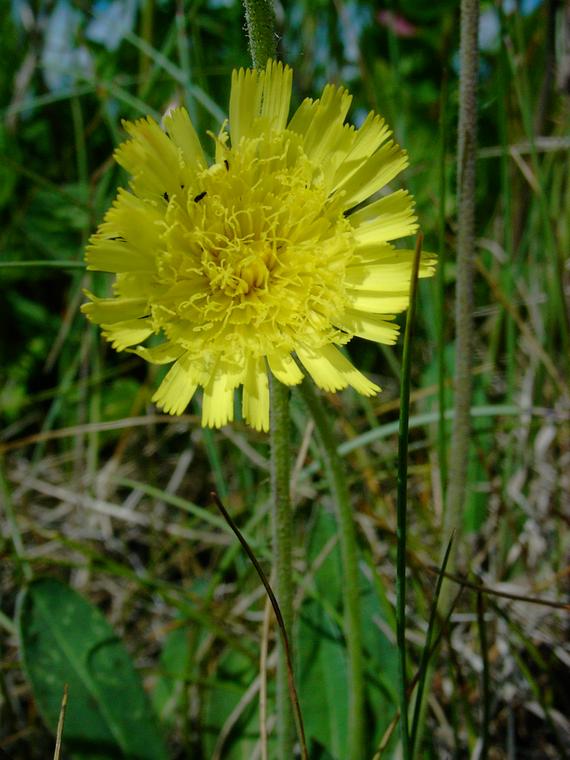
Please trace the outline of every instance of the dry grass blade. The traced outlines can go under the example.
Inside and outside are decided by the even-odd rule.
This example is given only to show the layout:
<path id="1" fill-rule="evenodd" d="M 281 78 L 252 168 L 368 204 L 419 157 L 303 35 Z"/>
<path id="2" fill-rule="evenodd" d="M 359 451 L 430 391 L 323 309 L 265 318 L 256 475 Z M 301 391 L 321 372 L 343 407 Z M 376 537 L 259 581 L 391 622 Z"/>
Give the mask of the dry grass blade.
<path id="1" fill-rule="evenodd" d="M 56 735 L 56 744 L 54 752 L 53 760 L 60 760 L 64 723 L 68 700 L 68 683 L 64 684 L 64 688 L 60 711 Z"/>
<path id="2" fill-rule="evenodd" d="M 471 582 L 458 575 L 446 572 L 443 572 L 444 577 L 460 585 L 464 588 L 468 588 L 478 593 L 482 593 L 500 597 L 516 601 L 545 606 L 570 612 L 570 603 L 559 602 L 538 597 L 532 597 L 521 594 L 516 594 L 498 589 L 494 589 L 477 583 Z M 439 575 L 441 570 L 432 566 L 425 566 L 428 572 Z"/>
<path id="3" fill-rule="evenodd" d="M 89 423 L 37 433 L 8 443 L 0 443 L 0 454 L 15 449 L 47 441 L 66 438 L 89 433 L 112 431 L 137 427 L 146 427 L 156 424 L 172 424 L 179 425 L 185 423 L 195 424 L 197 420 L 196 415 L 182 415 L 175 417 L 159 414 L 150 414 L 145 416 L 135 417 L 130 417 L 104 422 Z"/>
<path id="4" fill-rule="evenodd" d="M 492 291 L 495 297 L 505 309 L 516 323 L 521 332 L 527 340 L 531 348 L 540 358 L 545 368 L 557 386 L 562 395 L 568 395 L 568 384 L 557 368 L 552 359 L 542 346 L 532 330 L 523 319 L 517 310 L 505 295 L 487 270 L 479 260 L 476 260 L 476 265 L 479 272 L 485 279 Z"/>
<path id="5" fill-rule="evenodd" d="M 302 717 L 299 701 L 294 679 L 293 668 L 289 640 L 279 605 L 268 580 L 256 557 L 216 493 L 212 491 L 211 496 L 214 502 L 238 539 L 253 565 L 268 595 L 276 617 L 286 656 L 289 691 L 295 719 L 303 760 L 309 760 Z"/>

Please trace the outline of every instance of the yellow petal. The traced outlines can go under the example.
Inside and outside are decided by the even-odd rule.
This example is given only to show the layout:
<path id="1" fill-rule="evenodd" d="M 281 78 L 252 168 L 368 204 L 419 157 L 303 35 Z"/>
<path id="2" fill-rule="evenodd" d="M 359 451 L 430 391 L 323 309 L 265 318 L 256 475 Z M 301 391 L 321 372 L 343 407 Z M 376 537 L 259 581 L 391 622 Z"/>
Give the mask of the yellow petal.
<path id="1" fill-rule="evenodd" d="M 342 316 L 342 321 L 339 321 L 338 327 L 360 337 L 385 344 L 391 345 L 395 343 L 397 339 L 400 326 L 388 320 L 394 319 L 394 315 L 376 315 L 365 313 L 350 309 L 347 309 Z"/>
<path id="2" fill-rule="evenodd" d="M 193 376 L 189 362 L 188 357 L 186 356 L 178 360 L 170 369 L 164 378 L 161 384 L 152 397 L 152 401 L 161 409 L 165 412 L 172 415 L 179 415 L 183 413 L 190 401 L 196 390 L 198 385 Z"/>
<path id="3" fill-rule="evenodd" d="M 297 353 L 301 361 L 318 386 L 330 392 L 345 388 L 349 385 L 362 394 L 369 396 L 374 394 L 381 389 L 377 386 L 356 369 L 346 357 L 333 344 L 329 344 L 317 349 L 300 348 Z"/>
<path id="4" fill-rule="evenodd" d="M 291 386 L 298 384 L 303 380 L 303 374 L 290 354 L 283 352 L 276 352 L 268 355 L 268 361 L 271 372 L 279 381 L 286 385 Z"/>
<path id="5" fill-rule="evenodd" d="M 401 172 L 408 164 L 407 154 L 397 145 L 391 141 L 383 145 L 351 175 L 341 181 L 335 189 L 336 192 L 344 192 L 343 206 L 346 210 L 352 208 L 369 197 L 382 188 Z"/>
<path id="6" fill-rule="evenodd" d="M 271 128 L 276 131 L 281 131 L 285 128 L 289 112 L 292 86 L 292 68 L 271 60 L 267 63 L 261 111 L 261 116 L 268 120 Z"/>
<path id="7" fill-rule="evenodd" d="M 85 295 L 89 298 L 91 302 L 82 305 L 81 310 L 88 317 L 90 321 L 96 324 L 107 323 L 113 323 L 143 317 L 149 315 L 148 303 L 148 299 L 144 298 L 99 298 L 87 290 L 84 290 Z"/>
<path id="8" fill-rule="evenodd" d="M 376 290 L 355 290 L 347 289 L 347 296 L 349 308 L 359 311 L 374 314 L 384 314 L 392 312 L 396 313 L 406 309 L 409 301 L 409 295 L 407 290 L 401 291 L 399 293 Z"/>
<path id="9" fill-rule="evenodd" d="M 242 412 L 245 419 L 254 429 L 268 431 L 269 427 L 269 392 L 267 372 L 264 359 L 249 357 L 247 364 L 243 386 L 242 405 Z"/>
<path id="10" fill-rule="evenodd" d="M 139 346 L 131 351 L 147 361 L 156 365 L 168 364 L 180 358 L 185 353 L 185 349 L 178 344 L 171 342 L 166 342 L 156 346 L 148 348 L 143 346 Z"/>
<path id="11" fill-rule="evenodd" d="M 292 131 L 297 131 L 304 136 L 303 145 L 306 155 L 318 166 L 326 158 L 326 162 L 330 161 L 338 143 L 344 138 L 347 143 L 345 151 L 350 140 L 349 128 L 343 129 L 343 124 L 351 103 L 352 98 L 346 90 L 328 84 L 324 89 L 321 99 L 316 101 L 308 108 L 304 106 L 299 119 L 294 116 L 291 121 L 288 128 Z"/>
<path id="12" fill-rule="evenodd" d="M 154 261 L 130 245 L 95 234 L 86 250 L 87 269 L 91 270 L 117 273 L 141 270 L 150 271 L 154 269 Z"/>
<path id="13" fill-rule="evenodd" d="M 186 166 L 192 168 L 203 169 L 206 165 L 206 163 L 200 142 L 188 113 L 185 108 L 173 108 L 164 118 L 164 125 L 167 132 L 174 144 L 182 151 L 182 155 Z"/>
<path id="14" fill-rule="evenodd" d="M 418 228 L 414 211 L 413 199 L 407 191 L 399 190 L 378 200 L 349 216 L 349 220 L 354 228 L 354 236 L 358 247 L 381 243 L 411 234 Z"/>
<path id="15" fill-rule="evenodd" d="M 171 195 L 180 188 L 180 172 L 181 168 L 177 148 L 160 127 L 150 116 L 133 122 L 124 122 L 124 127 L 133 138 L 121 144 L 115 151 L 115 160 L 133 176 L 132 186 L 137 195 L 147 198 L 158 199 L 162 198 L 165 192 Z"/>
<path id="16" fill-rule="evenodd" d="M 155 258 L 160 239 L 162 217 L 153 204 L 144 201 L 121 188 L 117 198 L 95 234 L 91 237 L 86 252 L 87 269 L 119 273 L 129 272 L 152 271 L 156 269 Z"/>
<path id="17" fill-rule="evenodd" d="M 295 132 L 300 135 L 305 135 L 319 107 L 319 101 L 309 98 L 305 98 L 293 115 L 287 127 L 288 130 Z"/>
<path id="18" fill-rule="evenodd" d="M 133 319 L 111 324 L 102 324 L 103 335 L 112 345 L 116 350 L 121 351 L 131 346 L 142 342 L 153 333 L 153 329 L 149 319 Z"/>
<path id="19" fill-rule="evenodd" d="M 375 152 L 391 133 L 384 121 L 380 116 L 370 112 L 359 129 L 353 132 L 351 144 L 335 172 L 333 182 L 333 189 L 346 182 Z"/>
<path id="20" fill-rule="evenodd" d="M 226 424 L 234 420 L 234 390 L 238 382 L 235 378 L 228 374 L 222 363 L 219 363 L 210 380 L 204 388 L 202 414 L 202 425 L 206 427 L 212 427 L 219 428 Z"/>
<path id="21" fill-rule="evenodd" d="M 156 293 L 156 283 L 153 277 L 153 272 L 149 270 L 148 272 L 131 272 L 117 273 L 115 281 L 112 287 L 114 294 L 126 298 L 132 298 L 143 297 L 149 299 Z"/>
<path id="22" fill-rule="evenodd" d="M 292 84 L 292 70 L 281 63 L 270 60 L 264 70 L 253 69 L 233 71 L 230 99 L 230 134 L 232 146 L 236 147 L 242 138 L 255 136 L 263 125 L 263 131 L 269 129 L 279 131 L 285 129 L 290 103 Z M 262 122 L 257 122 L 261 118 Z"/>
<path id="23" fill-rule="evenodd" d="M 347 267 L 345 283 L 347 287 L 353 290 L 372 291 L 396 291 L 405 290 L 409 284 L 411 273 L 411 263 L 404 262 L 400 264 L 385 264 L 381 261 L 377 263 L 373 261 Z"/>
<path id="24" fill-rule="evenodd" d="M 254 120 L 259 114 L 261 109 L 265 71 L 260 71 L 256 69 L 241 69 L 232 71 L 229 113 L 231 142 L 233 147 L 237 147 L 241 139 L 251 135 Z"/>
<path id="25" fill-rule="evenodd" d="M 358 254 L 346 269 L 346 284 L 348 288 L 355 290 L 399 291 L 408 289 L 411 276 L 414 251 L 398 249 L 371 244 L 368 248 L 358 248 Z M 429 253 L 423 253 L 420 261 L 419 278 L 432 276 L 437 258 Z"/>

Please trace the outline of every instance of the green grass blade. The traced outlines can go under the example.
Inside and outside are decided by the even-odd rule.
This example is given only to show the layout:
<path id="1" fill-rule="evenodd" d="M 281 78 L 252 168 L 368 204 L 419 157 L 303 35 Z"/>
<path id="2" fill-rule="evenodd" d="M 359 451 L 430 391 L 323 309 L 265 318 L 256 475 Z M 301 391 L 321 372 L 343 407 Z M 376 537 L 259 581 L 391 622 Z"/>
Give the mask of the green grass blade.
<path id="1" fill-rule="evenodd" d="M 400 726 L 404 760 L 410 760 L 412 756 L 408 719 L 408 704 L 406 658 L 406 545 L 407 519 L 407 488 L 409 416 L 412 334 L 415 317 L 417 284 L 423 237 L 420 233 L 417 240 L 410 285 L 410 299 L 406 322 L 403 352 L 401 393 L 400 398 L 400 419 L 398 457 L 397 522 L 397 580 L 396 584 L 397 602 L 397 636 L 399 655 L 399 666 Z"/>
<path id="2" fill-rule="evenodd" d="M 423 696 L 428 670 L 429 662 L 433 652 L 431 645 L 436 619 L 440 593 L 453 541 L 453 534 L 448 543 L 440 569 L 437 581 L 434 596 L 431 605 L 427 631 L 424 645 L 420 662 L 418 683 L 411 730 L 411 742 L 412 752 L 414 752 L 418 733 L 419 721 L 421 712 Z"/>

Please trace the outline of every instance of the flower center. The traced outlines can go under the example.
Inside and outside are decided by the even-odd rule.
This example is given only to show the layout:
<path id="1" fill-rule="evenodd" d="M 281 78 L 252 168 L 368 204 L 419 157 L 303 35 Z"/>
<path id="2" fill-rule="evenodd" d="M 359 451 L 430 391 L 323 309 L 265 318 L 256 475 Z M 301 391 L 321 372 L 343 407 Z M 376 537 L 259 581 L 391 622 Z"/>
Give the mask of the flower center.
<path id="1" fill-rule="evenodd" d="M 238 304 L 241 296 L 247 296 L 252 290 L 268 290 L 270 275 L 276 260 L 267 242 L 263 240 L 249 239 L 236 236 L 217 243 L 213 248 L 205 246 L 202 264 L 210 285 L 212 293 L 220 292 L 227 296 L 235 297 Z"/>
<path id="2" fill-rule="evenodd" d="M 203 172 L 192 192 L 169 200 L 165 220 L 165 249 L 160 255 L 159 275 L 165 287 L 161 305 L 154 312 L 168 334 L 171 316 L 176 322 L 177 337 L 195 348 L 197 335 L 210 345 L 226 343 L 228 350 L 246 350 L 260 356 L 266 354 L 269 346 L 293 347 L 300 339 L 309 342 L 327 343 L 338 332 L 332 327 L 345 305 L 344 284 L 346 264 L 354 249 L 351 229 L 336 200 L 331 200 L 322 184 L 320 169 L 306 159 L 297 134 L 283 132 L 247 139 L 230 149 L 218 145 L 225 158 Z"/>

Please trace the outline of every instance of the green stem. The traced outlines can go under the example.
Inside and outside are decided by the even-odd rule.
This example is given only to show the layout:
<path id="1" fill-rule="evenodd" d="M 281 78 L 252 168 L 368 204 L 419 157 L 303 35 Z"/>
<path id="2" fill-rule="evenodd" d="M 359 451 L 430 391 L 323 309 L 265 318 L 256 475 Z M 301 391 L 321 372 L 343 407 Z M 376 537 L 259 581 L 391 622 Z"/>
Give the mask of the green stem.
<path id="1" fill-rule="evenodd" d="M 29 261 L 16 261 L 0 262 L 0 268 L 31 268 L 35 269 L 40 268 L 75 269 L 85 269 L 87 265 L 82 261 L 62 261 L 57 260 L 52 261 L 44 260 L 31 260 Z"/>
<path id="2" fill-rule="evenodd" d="M 152 45 L 153 33 L 154 0 L 146 0 L 142 3 L 141 22 L 141 27 L 140 36 L 150 45 Z M 150 69 L 150 58 L 142 51 L 139 52 L 139 77 L 138 94 L 142 96 L 148 77 Z"/>
<path id="3" fill-rule="evenodd" d="M 271 426 L 270 436 L 271 444 L 271 477 L 273 501 L 273 544 L 276 594 L 286 630 L 292 643 L 293 605 L 292 572 L 292 515 L 289 486 L 290 480 L 290 467 L 289 392 L 288 388 L 272 377 L 270 382 Z M 278 760 L 290 760 L 293 756 L 293 724 L 289 695 L 286 651 L 280 642 L 278 653 L 276 697 Z"/>
<path id="4" fill-rule="evenodd" d="M 439 165 L 439 203 L 438 226 L 438 244 L 439 258 L 435 281 L 436 298 L 438 394 L 438 454 L 440 473 L 440 480 L 443 502 L 445 502 L 445 491 L 447 480 L 447 428 L 445 419 L 446 399 L 446 368 L 444 324 L 445 300 L 445 283 L 444 276 L 446 251 L 445 246 L 445 233 L 446 217 L 445 213 L 446 197 L 446 174 L 445 167 L 447 136 L 447 72 L 444 72 L 444 77 L 442 82 L 440 102 L 440 119 L 439 140 L 440 144 Z"/>
<path id="5" fill-rule="evenodd" d="M 338 531 L 343 567 L 343 586 L 349 673 L 349 738 L 348 759 L 357 760 L 363 757 L 364 725 L 364 691 L 363 654 L 359 589 L 358 554 L 356 530 L 343 466 L 328 418 L 321 400 L 310 381 L 306 378 L 300 386 L 301 395 L 312 416 L 321 447 L 324 466 L 337 511 Z"/>
<path id="6" fill-rule="evenodd" d="M 479 757 L 482 760 L 487 760 L 489 751 L 489 738 L 490 704 L 491 698 L 490 685 L 488 647 L 485 617 L 485 603 L 482 592 L 477 595 L 477 613 L 478 627 L 482 661 L 483 665 L 482 676 L 482 727 L 480 732 L 482 739 L 482 745 Z"/>
<path id="7" fill-rule="evenodd" d="M 478 28 L 479 0 L 461 0 L 461 11 L 460 81 L 457 168 L 457 195 L 458 217 L 456 301 L 456 334 L 455 357 L 454 408 L 455 413 L 451 444 L 450 471 L 446 502 L 443 534 L 447 538 L 455 530 L 456 537 L 449 561 L 449 573 L 455 571 L 458 548 L 461 543 L 461 532 L 466 492 L 470 429 L 470 409 L 472 393 L 471 368 L 473 326 L 472 322 L 473 302 L 473 266 L 475 243 L 476 122 L 477 110 L 476 90 L 478 67 Z M 444 584 L 442 602 L 445 606 L 449 600 L 449 584 Z"/>
<path id="8" fill-rule="evenodd" d="M 271 472 L 273 512 L 273 541 L 276 594 L 281 611 L 285 630 L 293 644 L 292 531 L 292 513 L 290 501 L 290 445 L 289 390 L 272 376 L 270 380 L 271 440 Z M 263 68 L 268 60 L 276 57 L 275 17 L 272 0 L 244 0 L 244 5 L 251 57 L 254 68 Z M 290 760 L 293 756 L 293 721 L 288 687 L 287 654 L 281 641 L 278 648 L 276 691 L 277 732 L 277 760 Z"/>
<path id="9" fill-rule="evenodd" d="M 399 671 L 400 722 L 400 730 L 404 760 L 412 760 L 412 749 L 409 730 L 406 653 L 406 556 L 407 530 L 407 473 L 410 391 L 411 373 L 411 354 L 412 332 L 415 316 L 417 284 L 421 254 L 422 236 L 418 235 L 410 285 L 410 302 L 406 322 L 403 351 L 401 391 L 400 396 L 400 413 L 397 490 L 397 538 L 396 615 Z"/>
<path id="10" fill-rule="evenodd" d="M 272 0 L 244 0 L 244 4 L 251 57 L 254 68 L 263 68 L 268 60 L 276 57 L 275 15 Z"/>
<path id="11" fill-rule="evenodd" d="M 515 246 L 514 223 L 510 166 L 508 118 L 508 93 L 511 86 L 508 55 L 505 42 L 506 29 L 505 14 L 501 8 L 501 46 L 499 72 L 500 92 L 506 96 L 498 96 L 498 122 L 501 151 L 500 163 L 501 183 L 501 194 L 503 205 L 503 243 L 507 258 L 508 265 L 503 267 L 502 278 L 505 296 L 512 305 L 515 301 L 515 286 L 519 264 L 515 257 Z M 507 355 L 506 366 L 506 400 L 510 404 L 515 396 L 517 377 L 517 358 L 518 339 L 516 322 L 511 311 L 504 310 Z M 512 541 L 508 524 L 504 519 L 500 521 L 499 548 L 496 554 L 495 577 L 501 577 Z M 508 488 L 514 471 L 514 447 L 507 447 L 505 463 L 502 473 L 503 483 L 503 504 L 509 504 Z"/>

